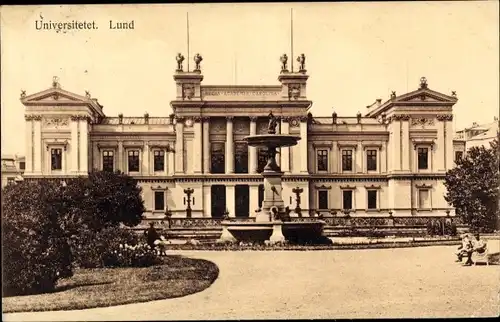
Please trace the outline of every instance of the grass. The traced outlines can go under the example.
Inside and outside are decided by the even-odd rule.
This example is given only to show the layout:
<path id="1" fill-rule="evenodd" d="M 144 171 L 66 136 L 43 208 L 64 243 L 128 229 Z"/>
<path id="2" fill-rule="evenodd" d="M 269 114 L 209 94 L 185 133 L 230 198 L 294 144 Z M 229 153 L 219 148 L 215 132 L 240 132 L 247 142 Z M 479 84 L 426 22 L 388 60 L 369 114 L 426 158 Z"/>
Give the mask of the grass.
<path id="1" fill-rule="evenodd" d="M 165 256 L 164 264 L 145 268 L 115 268 L 81 269 L 76 270 L 73 277 L 61 280 L 54 292 L 34 295 L 6 297 L 2 298 L 4 313 L 21 312 L 69 310 L 103 307 L 179 297 L 202 291 L 210 286 L 218 276 L 219 272 L 218 268 L 214 263 L 199 259 L 191 259 L 180 256 Z"/>

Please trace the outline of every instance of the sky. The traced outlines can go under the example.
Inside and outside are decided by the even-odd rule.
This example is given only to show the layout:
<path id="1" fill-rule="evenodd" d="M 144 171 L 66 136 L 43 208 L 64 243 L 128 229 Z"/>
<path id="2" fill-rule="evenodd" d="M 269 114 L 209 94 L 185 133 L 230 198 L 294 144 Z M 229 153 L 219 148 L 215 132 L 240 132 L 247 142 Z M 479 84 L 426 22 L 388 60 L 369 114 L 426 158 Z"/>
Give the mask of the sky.
<path id="1" fill-rule="evenodd" d="M 431 89 L 447 94 L 456 91 L 459 101 L 454 107 L 454 123 L 457 130 L 473 123 L 490 123 L 499 113 L 499 1 L 432 2 L 307 3 L 267 4 L 85 5 L 61 6 L 0 6 L 1 84 L 1 154 L 24 154 L 24 108 L 19 100 L 21 89 L 29 95 L 51 87 L 53 76 L 58 76 L 63 89 L 83 95 L 87 89 L 102 104 L 106 115 L 142 116 L 146 111 L 152 116 L 168 116 L 171 112 L 170 101 L 176 98 L 173 76 L 176 66 L 175 55 L 180 52 L 187 57 L 187 32 L 186 13 L 189 13 L 190 65 L 194 65 L 192 58 L 197 52 L 202 55 L 203 85 L 279 85 L 280 57 L 284 52 L 291 56 L 290 11 L 293 7 L 293 60 L 301 53 L 306 54 L 306 67 L 309 75 L 307 95 L 313 102 L 311 112 L 316 116 L 329 116 L 335 110 L 339 116 L 354 116 L 359 110 L 362 114 L 378 97 L 385 101 L 393 90 L 399 95 L 418 89 L 420 77 L 425 76 Z M 35 20 L 47 22 L 94 21 L 99 29 L 58 32 L 51 30 L 35 30 Z M 114 22 L 134 21 L 134 30 L 109 30 L 110 19 Z"/>

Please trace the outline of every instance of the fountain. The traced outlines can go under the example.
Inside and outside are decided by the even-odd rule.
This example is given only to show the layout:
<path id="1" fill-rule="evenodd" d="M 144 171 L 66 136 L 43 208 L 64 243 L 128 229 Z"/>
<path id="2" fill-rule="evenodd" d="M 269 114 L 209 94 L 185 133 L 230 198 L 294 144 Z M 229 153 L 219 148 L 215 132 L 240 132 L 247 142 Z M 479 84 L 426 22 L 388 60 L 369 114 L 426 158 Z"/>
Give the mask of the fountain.
<path id="1" fill-rule="evenodd" d="M 290 211 L 284 204 L 282 197 L 282 179 L 283 173 L 276 162 L 276 149 L 282 147 L 290 147 L 296 145 L 301 138 L 299 136 L 280 134 L 276 134 L 277 118 L 270 112 L 269 117 L 268 134 L 248 136 L 244 138 L 251 147 L 263 147 L 267 148 L 267 163 L 262 173 L 264 180 L 264 197 L 261 209 L 256 213 L 255 222 L 234 222 L 226 220 L 222 222 L 223 230 L 220 241 L 240 241 L 263 242 L 268 240 L 272 243 L 287 241 L 299 243 L 317 242 L 322 239 L 323 228 L 325 223 L 319 220 L 308 222 L 292 222 L 289 215 Z"/>

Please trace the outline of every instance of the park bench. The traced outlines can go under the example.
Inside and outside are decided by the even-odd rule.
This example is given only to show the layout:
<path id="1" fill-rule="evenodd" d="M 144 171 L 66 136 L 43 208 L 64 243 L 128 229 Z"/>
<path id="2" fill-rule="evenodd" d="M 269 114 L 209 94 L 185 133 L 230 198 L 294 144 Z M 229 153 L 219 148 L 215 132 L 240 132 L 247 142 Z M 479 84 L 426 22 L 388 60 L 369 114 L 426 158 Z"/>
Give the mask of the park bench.
<path id="1" fill-rule="evenodd" d="M 475 265 L 476 265 L 478 261 L 485 262 L 487 266 L 488 264 L 489 266 L 488 253 L 488 246 L 486 245 L 483 253 L 474 252 L 472 256 L 472 257 L 474 264 Z"/>

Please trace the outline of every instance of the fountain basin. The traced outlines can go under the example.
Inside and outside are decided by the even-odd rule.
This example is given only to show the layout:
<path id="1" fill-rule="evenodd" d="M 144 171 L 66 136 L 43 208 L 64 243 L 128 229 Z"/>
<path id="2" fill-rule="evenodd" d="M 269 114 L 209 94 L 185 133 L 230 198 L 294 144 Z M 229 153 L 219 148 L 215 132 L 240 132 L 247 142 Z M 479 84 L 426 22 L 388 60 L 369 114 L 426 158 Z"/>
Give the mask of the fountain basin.
<path id="1" fill-rule="evenodd" d="M 323 237 L 323 228 L 326 222 L 320 221 L 312 221 L 308 222 L 222 222 L 222 224 L 237 241 L 252 242 L 263 242 L 270 239 L 273 232 L 273 225 L 280 225 L 282 233 L 286 240 L 292 243 L 303 244 L 320 242 Z"/>
<path id="2" fill-rule="evenodd" d="M 261 135 L 257 135 L 247 136 L 243 139 L 247 141 L 249 146 L 260 147 L 275 148 L 284 147 L 288 147 L 296 145 L 301 138 L 300 136 L 289 135 L 283 134 L 263 134 Z"/>
<path id="3" fill-rule="evenodd" d="M 226 228 L 237 241 L 242 241 L 263 242 L 270 239 L 273 231 L 273 222 L 222 222 L 222 225 L 226 226 Z"/>

